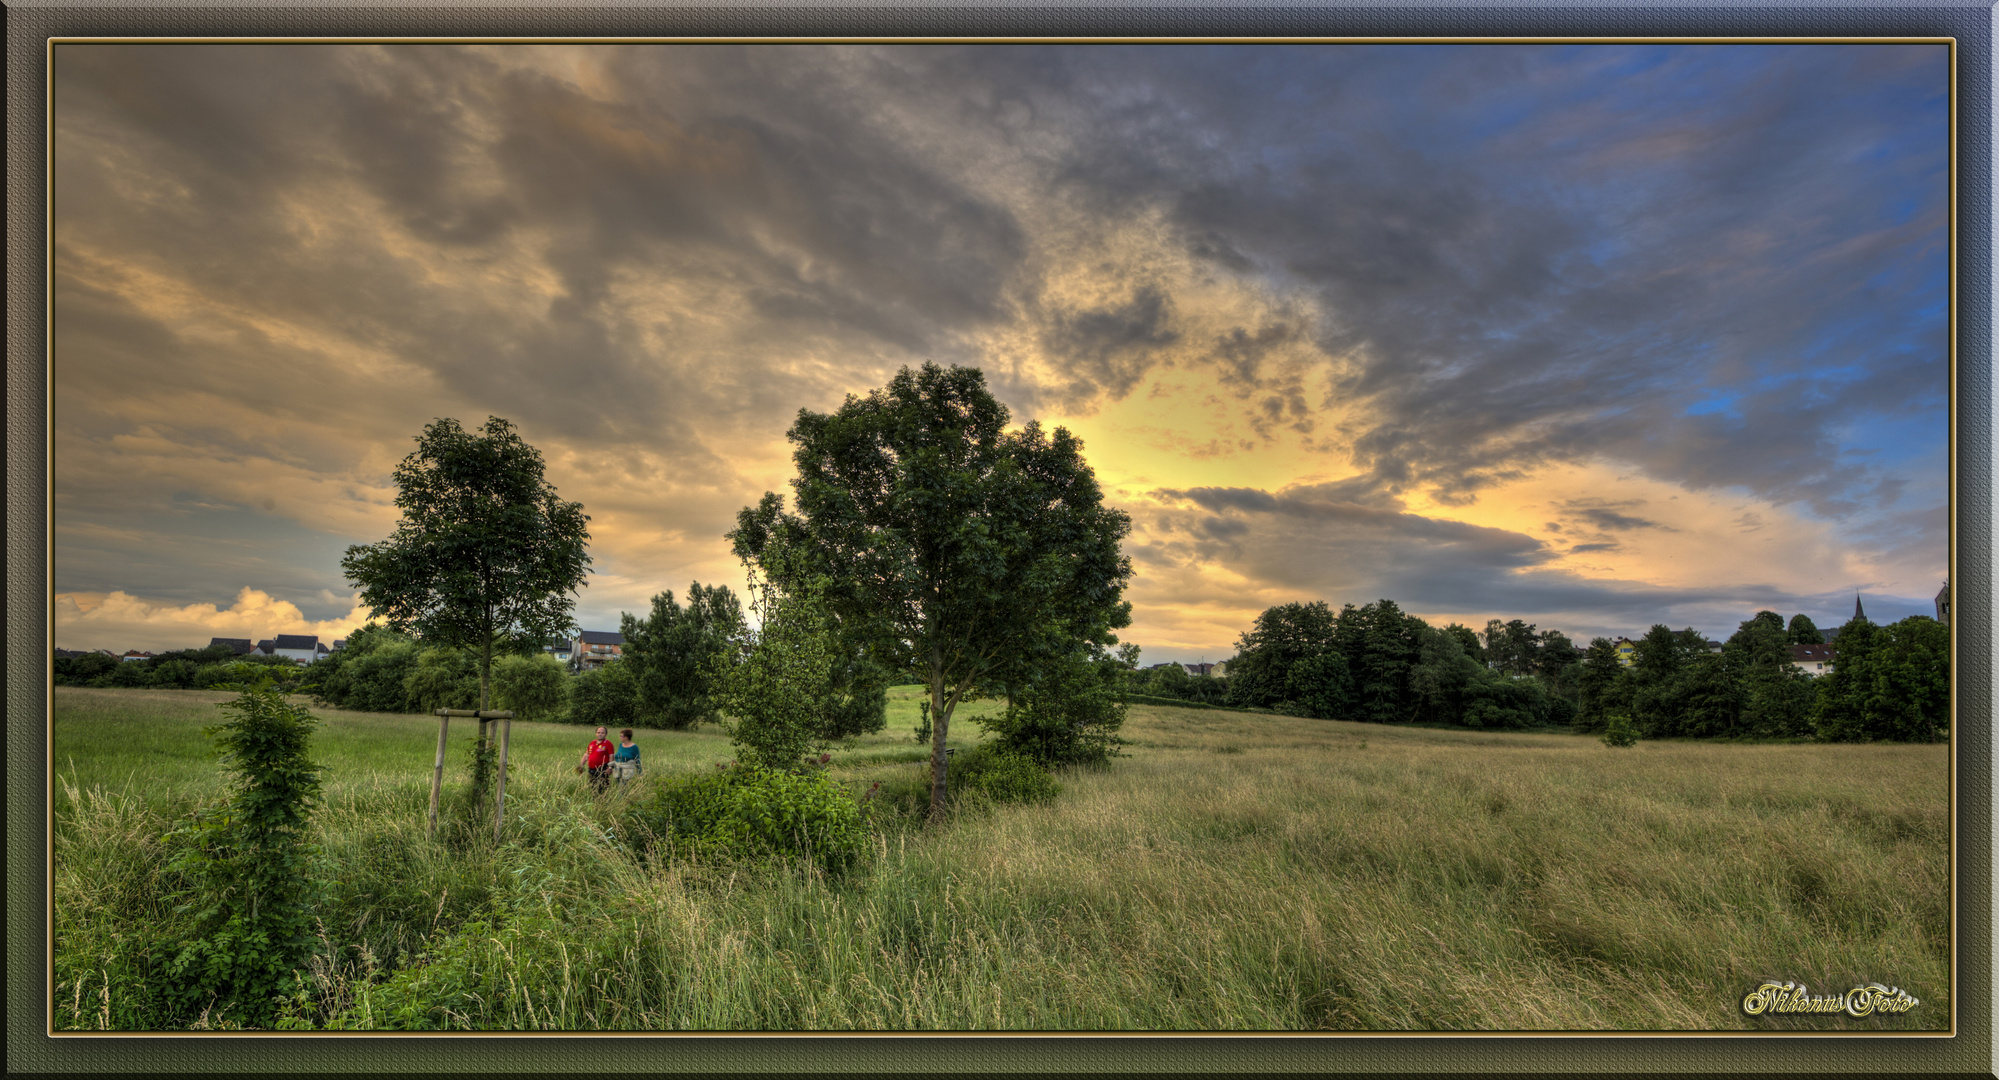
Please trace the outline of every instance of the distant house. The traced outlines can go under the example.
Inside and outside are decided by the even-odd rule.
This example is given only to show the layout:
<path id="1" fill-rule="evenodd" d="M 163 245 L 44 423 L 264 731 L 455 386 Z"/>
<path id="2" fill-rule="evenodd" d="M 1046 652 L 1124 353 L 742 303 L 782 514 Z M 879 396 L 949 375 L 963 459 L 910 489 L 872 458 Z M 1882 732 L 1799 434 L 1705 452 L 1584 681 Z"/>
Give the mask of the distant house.
<path id="1" fill-rule="evenodd" d="M 274 639 L 262 639 L 257 642 L 249 655 L 268 657 L 276 655 L 276 643 Z"/>
<path id="2" fill-rule="evenodd" d="M 126 662 L 133 661 L 148 660 L 154 657 L 153 653 L 134 650 L 130 650 L 123 654 L 119 659 Z"/>
<path id="3" fill-rule="evenodd" d="M 1636 645 L 1631 639 L 1619 636 L 1614 644 L 1618 662 L 1622 667 L 1629 667 L 1634 663 L 1637 654 Z"/>
<path id="4" fill-rule="evenodd" d="M 622 634 L 618 632 L 582 630 L 571 646 L 572 653 L 570 663 L 573 671 L 595 670 L 612 661 L 620 658 L 623 644 Z"/>
<path id="5" fill-rule="evenodd" d="M 545 643 L 543 647 L 543 651 L 565 665 L 569 664 L 574 654 L 574 643 L 566 638 Z"/>
<path id="6" fill-rule="evenodd" d="M 249 654 L 255 650 L 256 646 L 250 639 L 242 639 L 214 637 L 209 643 L 208 647 L 226 646 L 236 655 L 240 656 Z"/>
<path id="7" fill-rule="evenodd" d="M 1200 663 L 1186 663 L 1182 665 L 1190 675 L 1204 677 L 1212 675 L 1217 664 L 1202 662 Z"/>
<path id="8" fill-rule="evenodd" d="M 328 651 L 325 645 L 319 641 L 317 635 L 289 635 L 279 634 L 273 641 L 273 655 L 281 656 L 302 664 L 307 664 L 315 661 L 325 655 Z"/>
<path id="9" fill-rule="evenodd" d="M 1947 578 L 1935 598 L 1936 621 L 1948 625 L 1950 613 L 1950 588 Z"/>
<path id="10" fill-rule="evenodd" d="M 1815 677 L 1823 675 L 1831 668 L 1836 652 L 1831 646 L 1820 644 L 1794 644 L 1789 646 L 1790 660 L 1807 674 Z"/>
<path id="11" fill-rule="evenodd" d="M 1211 677 L 1221 678 L 1226 676 L 1227 661 L 1213 663 L 1208 673 Z"/>

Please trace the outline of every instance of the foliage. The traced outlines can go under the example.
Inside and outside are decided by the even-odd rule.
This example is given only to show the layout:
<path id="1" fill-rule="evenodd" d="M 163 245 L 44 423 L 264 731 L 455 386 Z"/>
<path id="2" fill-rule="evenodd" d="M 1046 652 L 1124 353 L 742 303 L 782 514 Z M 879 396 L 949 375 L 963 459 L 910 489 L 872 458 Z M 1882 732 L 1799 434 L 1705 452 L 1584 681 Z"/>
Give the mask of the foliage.
<path id="1" fill-rule="evenodd" d="M 1171 701 L 1192 702 L 1221 707 L 1227 700 L 1229 683 L 1226 677 L 1215 675 L 1197 677 L 1188 673 L 1186 667 L 1179 663 L 1164 663 L 1145 669 L 1131 671 L 1128 682 L 1134 695 L 1155 697 Z"/>
<path id="2" fill-rule="evenodd" d="M 415 671 L 421 649 L 413 639 L 374 621 L 349 635 L 344 646 L 311 666 L 311 688 L 316 704 L 360 711 L 395 712 L 418 712 L 421 707 L 410 699 L 406 684 Z"/>
<path id="3" fill-rule="evenodd" d="M 1603 731 L 1609 712 L 1628 710 L 1628 701 L 1619 701 L 1620 676 L 1624 673 L 1613 642 L 1603 637 L 1595 637 L 1587 648 L 1577 676 L 1578 706 L 1575 724 L 1584 732 Z"/>
<path id="4" fill-rule="evenodd" d="M 1638 741 L 1637 729 L 1629 717 L 1621 713 L 1615 713 L 1607 716 L 1605 720 L 1605 729 L 1602 740 L 1606 745 L 1619 748 L 1635 746 Z"/>
<path id="5" fill-rule="evenodd" d="M 1131 617 L 1121 594 L 1132 569 L 1118 547 L 1131 526 L 1127 515 L 1107 506 L 1076 439 L 1060 427 L 1049 437 L 1036 421 L 1009 432 L 1007 410 L 989 393 L 980 370 L 924 364 L 919 372 L 904 368 L 883 388 L 825 415 L 802 409 L 788 436 L 794 444 L 796 515 L 787 514 L 775 493 L 740 514 L 731 538 L 740 557 L 757 561 L 776 584 L 788 589 L 807 576 L 823 579 L 826 612 L 885 669 L 920 673 L 932 692 L 932 815 L 944 812 L 946 786 L 945 742 L 956 705 L 1080 645 L 1109 649 Z M 796 549 L 789 568 L 764 561 L 773 546 Z"/>
<path id="6" fill-rule="evenodd" d="M 1787 628 L 1787 640 L 1793 644 L 1824 644 L 1825 640 L 1822 633 L 1808 616 L 1801 613 L 1792 617 Z"/>
<path id="7" fill-rule="evenodd" d="M 746 629 L 740 603 L 726 586 L 705 587 L 696 581 L 690 586 L 687 607 L 680 607 L 670 590 L 653 596 L 651 612 L 645 619 L 622 612 L 623 659 L 636 685 L 634 721 L 650 727 L 681 729 L 718 718 L 715 681 L 719 673 L 718 658 L 726 656 Z"/>
<path id="8" fill-rule="evenodd" d="M 734 741 L 746 758 L 771 771 L 795 768 L 804 753 L 822 744 L 819 728 L 820 703 L 835 664 L 834 641 L 826 629 L 826 619 L 816 583 L 788 593 L 771 582 L 751 577 L 750 590 L 761 625 L 749 639 L 742 661 L 717 668 L 718 698 L 730 716 L 729 729 Z"/>
<path id="9" fill-rule="evenodd" d="M 1487 624 L 1483 637 L 1484 659 L 1504 674 L 1523 675 L 1532 673 L 1537 668 L 1540 639 L 1534 626 L 1518 619 L 1503 622 L 1498 619 L 1490 619 Z"/>
<path id="10" fill-rule="evenodd" d="M 232 718 L 208 730 L 235 779 L 236 793 L 226 805 L 202 811 L 170 841 L 178 848 L 170 868 L 184 877 L 179 910 L 191 914 L 195 928 L 166 968 L 175 991 L 187 1008 L 259 1026 L 271 1022 L 274 1000 L 294 989 L 295 974 L 312 948 L 312 910 L 317 888 L 313 863 L 317 850 L 305 840 L 309 818 L 319 799 L 323 769 L 308 758 L 311 731 L 319 724 L 304 707 L 290 704 L 274 682 L 247 666 L 238 674 L 248 682 L 237 699 L 219 704 Z"/>
<path id="11" fill-rule="evenodd" d="M 821 771 L 787 771 L 746 764 L 705 774 L 668 775 L 657 779 L 628 810 L 629 833 L 650 838 L 659 853 L 727 861 L 802 858 L 830 872 L 842 871 L 858 860 L 868 835 L 856 799 Z"/>
<path id="12" fill-rule="evenodd" d="M 1443 628 L 1445 632 L 1451 635 L 1459 642 L 1462 652 L 1476 663 L 1484 664 L 1486 660 L 1483 647 L 1478 633 L 1469 627 L 1459 623 L 1452 623 Z"/>
<path id="13" fill-rule="evenodd" d="M 566 722 L 592 727 L 614 728 L 625 725 L 637 712 L 637 687 L 631 671 L 622 660 L 614 660 L 596 669 L 586 671 L 574 676 L 570 691 L 570 706 Z"/>
<path id="14" fill-rule="evenodd" d="M 1006 711 L 976 721 L 994 735 L 1002 750 L 1042 766 L 1101 765 L 1117 754 L 1122 741 L 1117 734 L 1127 715 L 1129 675 L 1136 661 L 1137 647 L 1128 645 L 1117 654 L 1081 650 L 1050 660 L 1028 680 L 1011 688 Z"/>
<path id="15" fill-rule="evenodd" d="M 1325 601 L 1276 605 L 1259 615 L 1251 629 L 1238 637 L 1235 659 L 1229 664 L 1228 699 L 1231 704 L 1275 708 L 1293 700 L 1291 696 L 1301 690 L 1319 697 L 1332 693 L 1332 688 L 1291 679 L 1291 668 L 1307 658 L 1325 655 L 1336 649 L 1334 617 Z M 1328 669 L 1317 674 L 1330 675 Z"/>
<path id="16" fill-rule="evenodd" d="M 1949 716 L 1949 627 L 1926 616 L 1913 616 L 1882 628 L 1859 616 L 1840 628 L 1832 671 L 1824 677 L 1812 717 L 1816 737 L 1825 741 L 1935 741 L 1947 735 Z"/>
<path id="17" fill-rule="evenodd" d="M 375 545 L 350 546 L 341 563 L 348 579 L 360 587 L 362 602 L 399 632 L 414 634 L 428 644 L 480 650 L 478 708 L 485 709 L 494 648 L 528 653 L 573 629 L 574 592 L 584 585 L 588 566 L 586 521 L 580 504 L 563 501 L 543 476 L 542 454 L 520 438 L 508 421 L 492 416 L 479 434 L 467 432 L 453 419 L 436 419 L 417 439 L 418 447 L 395 470 L 401 519 L 393 536 Z"/>
<path id="18" fill-rule="evenodd" d="M 481 673 L 478 655 L 466 650 L 439 647 L 421 650 L 404 683 L 406 699 L 420 712 L 433 713 L 441 709 L 481 709 Z"/>
<path id="19" fill-rule="evenodd" d="M 517 719 L 531 721 L 548 720 L 561 713 L 568 704 L 571 679 L 560 662 L 544 652 L 533 656 L 508 656 L 495 663 L 493 674 L 494 699 L 500 709 L 511 711 Z"/>
<path id="20" fill-rule="evenodd" d="M 119 658 L 101 653 L 91 653 L 77 657 L 56 657 L 53 661 L 52 672 L 54 685 L 91 685 L 95 679 L 109 676 L 121 663 Z"/>
<path id="21" fill-rule="evenodd" d="M 1060 793 L 1061 786 L 1048 771 L 1046 764 L 1025 753 L 1006 745 L 985 744 L 964 755 L 957 765 L 963 789 L 980 792 L 993 801 L 1003 803 L 1029 803 L 1050 801 Z"/>

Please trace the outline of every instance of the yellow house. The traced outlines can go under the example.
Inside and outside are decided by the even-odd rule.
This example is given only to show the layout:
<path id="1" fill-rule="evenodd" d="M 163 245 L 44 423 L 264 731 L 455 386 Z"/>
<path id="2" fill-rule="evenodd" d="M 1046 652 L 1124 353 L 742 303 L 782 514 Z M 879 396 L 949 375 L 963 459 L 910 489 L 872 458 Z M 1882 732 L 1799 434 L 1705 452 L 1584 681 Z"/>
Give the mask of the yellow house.
<path id="1" fill-rule="evenodd" d="M 1629 667 L 1634 663 L 1636 654 L 1635 643 L 1624 637 L 1619 637 L 1615 643 L 1615 649 L 1620 666 Z"/>

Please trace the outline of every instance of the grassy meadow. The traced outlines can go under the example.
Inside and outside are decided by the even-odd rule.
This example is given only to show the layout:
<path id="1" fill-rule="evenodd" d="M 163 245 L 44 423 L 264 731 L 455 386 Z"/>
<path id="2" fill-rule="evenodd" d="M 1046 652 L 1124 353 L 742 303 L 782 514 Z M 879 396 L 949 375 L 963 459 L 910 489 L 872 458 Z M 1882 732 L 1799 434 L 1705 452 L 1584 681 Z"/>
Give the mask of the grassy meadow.
<path id="1" fill-rule="evenodd" d="M 1583 736 L 1420 729 L 1135 704 L 1125 727 L 1126 755 L 1107 770 L 1064 772 L 1054 801 L 1023 806 L 963 799 L 943 827 L 922 827 L 928 769 L 914 740 L 916 688 L 893 690 L 889 730 L 834 750 L 832 774 L 862 790 L 879 780 L 891 807 L 861 868 L 835 879 L 804 868 L 721 866 L 637 857 L 619 831 L 622 792 L 594 798 L 572 770 L 588 731 L 553 724 L 514 724 L 505 840 L 446 843 L 424 837 L 436 718 L 322 710 L 313 752 L 331 770 L 314 826 L 328 886 L 310 996 L 292 1010 L 296 1026 L 505 1029 L 1422 1030 L 1941 1029 L 1950 1009 L 1947 745 L 1737 745 L 1657 741 L 1618 751 Z M 58 1028 L 147 1029 L 161 1008 L 149 996 L 174 927 L 160 837 L 201 802 L 223 797 L 223 778 L 200 728 L 219 722 L 222 693 L 55 688 L 53 701 L 55 1001 Z M 1903 988 L 1923 1003 L 1900 1017 L 1745 1017 L 1739 1002 L 1761 981 L 1802 980 L 1820 995 L 1875 981 Z M 649 782 L 670 771 L 709 769 L 733 755 L 726 735 L 711 727 L 689 732 L 638 731 Z M 463 783 L 467 721 L 454 721 L 446 794 Z M 973 746 L 980 731 L 961 708 L 951 743 Z"/>

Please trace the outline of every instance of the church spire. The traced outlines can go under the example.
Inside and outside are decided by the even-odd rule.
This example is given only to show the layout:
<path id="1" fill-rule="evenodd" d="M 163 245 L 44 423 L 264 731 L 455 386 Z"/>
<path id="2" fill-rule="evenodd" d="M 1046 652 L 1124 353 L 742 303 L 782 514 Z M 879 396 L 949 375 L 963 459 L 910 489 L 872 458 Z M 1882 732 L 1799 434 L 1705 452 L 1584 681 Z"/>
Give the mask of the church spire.
<path id="1" fill-rule="evenodd" d="M 1866 619 L 1861 602 L 1860 595 L 1856 590 L 1856 596 L 1855 609 L 1853 618 L 1858 619 Z"/>

